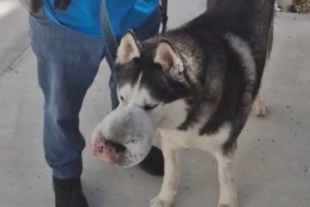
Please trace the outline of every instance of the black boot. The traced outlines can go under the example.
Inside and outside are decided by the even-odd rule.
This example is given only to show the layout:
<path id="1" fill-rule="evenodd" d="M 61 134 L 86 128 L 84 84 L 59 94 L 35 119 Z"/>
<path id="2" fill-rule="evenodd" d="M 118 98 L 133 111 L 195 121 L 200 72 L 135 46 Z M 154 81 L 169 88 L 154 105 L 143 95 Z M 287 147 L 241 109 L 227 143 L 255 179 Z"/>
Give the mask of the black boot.
<path id="1" fill-rule="evenodd" d="M 163 176 L 164 174 L 164 160 L 163 155 L 160 149 L 154 146 L 152 146 L 151 150 L 147 157 L 146 156 L 145 160 L 140 163 L 140 168 L 146 173 L 155 176 Z"/>
<path id="2" fill-rule="evenodd" d="M 83 193 L 82 188 L 81 182 L 80 178 L 62 180 L 55 178 L 53 178 L 53 185 L 55 193 L 55 199 L 56 207 L 88 207 L 88 204 L 86 199 Z"/>

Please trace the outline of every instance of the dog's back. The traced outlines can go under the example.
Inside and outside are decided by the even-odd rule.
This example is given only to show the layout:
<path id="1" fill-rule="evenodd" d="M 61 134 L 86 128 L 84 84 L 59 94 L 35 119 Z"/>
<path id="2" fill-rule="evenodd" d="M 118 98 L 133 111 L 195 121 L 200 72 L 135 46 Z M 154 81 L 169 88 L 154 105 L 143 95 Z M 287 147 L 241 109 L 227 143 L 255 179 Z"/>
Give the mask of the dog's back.
<path id="1" fill-rule="evenodd" d="M 274 10 L 275 0 L 219 0 L 214 6 L 214 12 L 220 12 L 220 10 L 224 11 L 232 7 L 232 12 L 235 8 L 236 14 L 231 14 L 236 20 L 235 24 L 236 30 L 236 34 L 239 35 L 247 41 L 251 48 L 254 58 L 256 65 L 257 73 L 257 77 L 255 93 L 256 94 L 260 85 L 263 72 L 266 62 L 267 57 L 268 59 L 272 48 L 273 40 L 273 26 Z"/>
<path id="2" fill-rule="evenodd" d="M 252 44 L 255 45 L 255 41 L 252 40 L 251 37 L 257 37 L 261 39 L 267 39 L 268 34 L 266 34 L 270 27 L 272 20 L 274 16 L 274 8 L 275 0 L 212 0 L 212 5 L 206 12 L 207 28 L 208 26 L 218 24 L 220 28 L 224 28 L 241 36 L 247 41 L 251 41 Z M 215 26 L 213 29 L 218 29 Z"/>
<path id="3" fill-rule="evenodd" d="M 216 15 L 230 10 L 226 17 L 232 19 L 231 27 L 230 29 L 237 35 L 244 39 L 251 47 L 256 64 L 257 69 L 258 77 L 261 77 L 265 64 L 266 59 L 271 49 L 272 41 L 273 24 L 275 0 L 216 0 L 215 4 L 210 10 L 210 15 L 214 15 L 216 19 Z"/>
<path id="4" fill-rule="evenodd" d="M 254 100 L 259 90 L 262 76 L 270 48 L 273 28 L 274 8 L 275 0 L 217 0 L 212 7 L 204 13 L 178 29 L 170 31 L 158 39 L 165 38 L 173 45 L 175 49 L 181 53 L 184 67 L 188 74 L 190 82 L 189 94 L 182 95 L 194 97 L 192 103 L 188 102 L 189 105 L 197 105 L 197 107 L 190 107 L 188 117 L 178 129 L 187 130 L 202 113 L 205 120 L 199 134 L 211 134 L 219 130 L 223 123 L 228 121 L 234 124 L 233 131 L 229 140 L 224 147 L 225 151 L 229 151 L 235 142 L 246 121 Z M 149 53 L 148 57 L 152 57 L 153 52 L 152 49 L 144 49 L 142 55 Z M 143 45 L 144 48 L 148 48 L 147 44 L 152 44 L 156 45 L 158 40 L 153 40 Z"/>
<path id="5" fill-rule="evenodd" d="M 185 25 L 182 30 L 186 30 L 195 36 L 203 34 L 209 35 L 212 34 L 215 36 L 224 36 L 229 33 L 237 36 L 241 38 L 249 45 L 255 61 L 257 77 L 255 94 L 257 93 L 261 80 L 266 61 L 272 48 L 273 36 L 273 28 L 274 8 L 275 0 L 211 0 L 208 4 L 208 10 L 203 14 L 197 18 Z"/>

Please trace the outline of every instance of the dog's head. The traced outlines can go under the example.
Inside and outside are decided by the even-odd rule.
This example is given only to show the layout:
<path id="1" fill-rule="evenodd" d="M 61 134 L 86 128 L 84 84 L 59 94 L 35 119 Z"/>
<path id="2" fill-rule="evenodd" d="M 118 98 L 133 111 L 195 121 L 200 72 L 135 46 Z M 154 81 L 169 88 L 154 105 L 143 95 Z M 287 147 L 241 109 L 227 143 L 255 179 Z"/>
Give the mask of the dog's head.
<path id="1" fill-rule="evenodd" d="M 168 115 L 170 111 L 176 109 L 170 107 L 178 105 L 177 101 L 186 97 L 189 93 L 189 85 L 188 78 L 184 72 L 185 66 L 182 58 L 179 53 L 167 39 L 154 38 L 141 44 L 136 38 L 133 32 L 128 31 L 122 39 L 117 53 L 116 68 L 116 73 L 118 88 L 118 96 L 120 103 L 119 108 L 130 105 L 134 105 L 139 107 L 147 113 L 155 127 L 160 126 L 162 121 Z"/>
<path id="2" fill-rule="evenodd" d="M 116 63 L 117 91 L 120 104 L 117 109 L 107 116 L 103 121 L 107 125 L 114 119 L 114 128 L 121 130 L 124 124 L 116 117 L 125 116 L 124 113 L 129 113 L 134 111 L 130 109 L 140 109 L 140 115 L 136 114 L 133 119 L 137 119 L 139 124 L 135 126 L 135 130 L 143 130 L 143 123 L 150 122 L 154 130 L 158 128 L 175 128 L 179 126 L 184 119 L 186 111 L 186 105 L 183 99 L 189 94 L 189 85 L 188 78 L 184 72 L 185 67 L 181 55 L 168 40 L 157 38 L 141 43 L 136 38 L 132 31 L 128 31 L 122 38 L 118 49 Z M 106 138 L 120 144 L 128 143 L 128 137 L 135 140 L 135 146 L 140 148 L 140 152 L 135 152 L 135 154 L 151 149 L 145 145 L 145 140 L 143 142 L 140 137 L 126 136 L 129 134 L 118 137 L 115 136 Z M 136 164 L 142 161 L 148 153 L 144 153 L 139 158 L 127 157 L 125 158 Z M 112 134 L 108 131 L 112 128 L 102 126 L 102 125 L 98 127 L 106 134 Z M 144 139 L 152 139 L 152 135 L 142 138 Z M 132 151 L 127 146 L 126 151 Z M 127 122 L 132 122 L 130 117 Z"/>

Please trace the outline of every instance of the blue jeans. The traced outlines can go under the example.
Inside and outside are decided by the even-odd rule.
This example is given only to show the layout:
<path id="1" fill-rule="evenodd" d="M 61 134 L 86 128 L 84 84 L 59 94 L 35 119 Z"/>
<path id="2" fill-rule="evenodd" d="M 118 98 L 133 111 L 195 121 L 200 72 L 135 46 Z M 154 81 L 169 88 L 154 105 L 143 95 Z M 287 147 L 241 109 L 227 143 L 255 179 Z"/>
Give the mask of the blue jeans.
<path id="1" fill-rule="evenodd" d="M 38 80 L 44 96 L 44 143 L 45 157 L 48 164 L 53 169 L 53 176 L 60 179 L 65 179 L 80 176 L 83 168 L 82 159 L 82 151 L 85 147 L 85 140 L 79 129 L 79 113 L 85 96 L 87 91 L 93 82 L 98 70 L 100 64 L 105 54 L 105 50 L 102 38 L 97 38 L 85 35 L 60 26 L 53 23 L 43 17 L 35 17 L 30 15 L 30 30 L 31 46 L 37 58 Z M 137 36 L 141 41 L 151 37 L 158 33 L 161 19 L 159 9 L 157 9 L 144 24 L 134 30 Z M 112 108 L 116 108 L 118 104 L 118 100 L 116 94 L 116 84 L 114 72 L 112 69 L 109 85 L 111 93 Z"/>

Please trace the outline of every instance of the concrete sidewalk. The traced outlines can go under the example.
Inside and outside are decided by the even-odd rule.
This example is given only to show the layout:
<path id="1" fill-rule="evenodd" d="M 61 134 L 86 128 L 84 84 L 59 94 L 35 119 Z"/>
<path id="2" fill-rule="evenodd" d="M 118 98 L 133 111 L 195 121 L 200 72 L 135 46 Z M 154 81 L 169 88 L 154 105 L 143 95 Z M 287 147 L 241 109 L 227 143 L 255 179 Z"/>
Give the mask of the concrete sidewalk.
<path id="1" fill-rule="evenodd" d="M 275 30 L 275 41 L 271 61 L 266 72 L 263 86 L 270 106 L 270 114 L 263 120 L 252 115 L 248 124 L 242 134 L 238 154 L 238 184 L 240 207 L 309 207 L 310 203 L 310 73 L 310 17 L 289 15 L 281 15 L 276 19 Z M 44 160 L 42 144 L 42 96 L 37 84 L 37 80 L 35 68 L 35 57 L 29 48 L 0 79 L 0 207 L 53 207 L 53 197 L 51 185 L 51 173 Z M 92 207 L 148 207 L 150 199 L 157 195 L 163 179 L 150 177 L 136 168 L 124 170 L 99 164 L 92 155 L 88 145 L 84 152 L 84 170 L 83 179 L 86 195 Z M 189 151 L 184 153 L 182 182 L 175 206 L 180 207 L 194 207 L 217 206 L 218 194 L 217 168 L 216 163 L 210 155 L 196 151 Z M 109 71 L 104 61 L 95 82 L 88 93 L 81 114 L 81 129 L 87 139 L 94 126 L 108 113 L 110 108 L 108 84 Z M 169 28 L 174 27 L 191 18 L 205 8 L 205 0 L 194 0 L 185 7 L 177 0 L 171 0 L 169 4 Z"/>
<path id="2" fill-rule="evenodd" d="M 1 30 L 0 39 L 0 76 L 4 74 L 6 70 L 10 68 L 10 67 L 19 56 L 26 50 L 30 43 L 28 35 L 28 15 L 26 10 L 21 5 L 18 0 L 0 0 L 0 26 Z"/>

